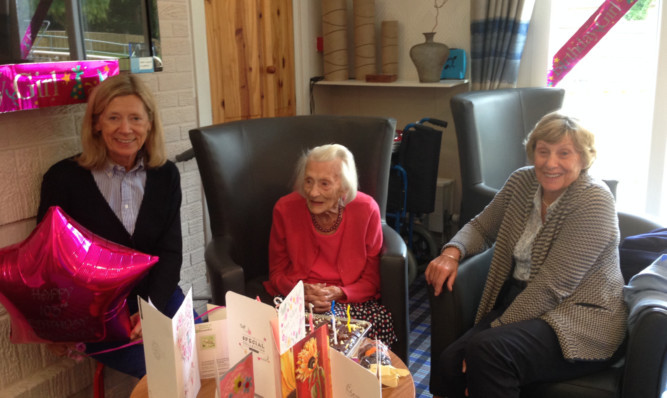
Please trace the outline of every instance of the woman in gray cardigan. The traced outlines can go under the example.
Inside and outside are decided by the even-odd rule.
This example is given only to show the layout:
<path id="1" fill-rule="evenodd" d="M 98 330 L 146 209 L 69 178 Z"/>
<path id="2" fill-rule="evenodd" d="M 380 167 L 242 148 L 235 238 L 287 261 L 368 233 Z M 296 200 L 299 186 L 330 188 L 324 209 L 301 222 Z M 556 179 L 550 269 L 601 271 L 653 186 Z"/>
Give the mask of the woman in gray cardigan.
<path id="1" fill-rule="evenodd" d="M 515 171 L 488 206 L 464 227 L 445 245 L 441 254 L 429 264 L 425 272 L 426 279 L 438 296 L 444 287 L 451 290 L 460 260 L 484 251 L 495 243 L 495 252 L 476 317 L 475 326 L 446 349 L 438 360 L 442 363 L 441 390 L 433 393 L 449 397 L 519 397 L 520 386 L 536 382 L 562 380 L 586 374 L 606 367 L 625 336 L 627 312 L 622 293 L 623 284 L 618 255 L 619 232 L 614 200 L 606 185 L 591 178 L 587 171 L 595 158 L 594 136 L 571 119 L 556 112 L 542 118 L 526 140 L 526 152 L 532 165 Z"/>

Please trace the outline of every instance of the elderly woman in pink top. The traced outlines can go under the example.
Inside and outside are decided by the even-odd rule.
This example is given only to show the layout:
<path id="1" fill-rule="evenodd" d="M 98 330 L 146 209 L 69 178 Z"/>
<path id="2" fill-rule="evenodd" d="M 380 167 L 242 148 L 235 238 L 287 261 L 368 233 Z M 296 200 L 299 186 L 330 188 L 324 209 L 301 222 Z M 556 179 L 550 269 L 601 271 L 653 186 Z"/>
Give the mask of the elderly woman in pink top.
<path id="1" fill-rule="evenodd" d="M 299 281 L 303 281 L 306 303 L 312 304 L 315 312 L 329 314 L 335 301 L 334 312 L 339 316 L 346 316 L 349 303 L 351 318 L 366 320 L 373 324 L 368 337 L 378 338 L 390 346 L 396 339 L 389 312 L 378 300 L 380 296 L 379 256 L 382 245 L 381 219 L 378 205 L 373 198 L 357 190 L 357 174 L 353 154 L 345 147 L 336 143 L 313 148 L 303 155 L 296 167 L 295 191 L 279 199 L 274 208 L 269 250 L 269 280 L 264 283 L 266 290 L 273 296 L 286 296 Z"/>

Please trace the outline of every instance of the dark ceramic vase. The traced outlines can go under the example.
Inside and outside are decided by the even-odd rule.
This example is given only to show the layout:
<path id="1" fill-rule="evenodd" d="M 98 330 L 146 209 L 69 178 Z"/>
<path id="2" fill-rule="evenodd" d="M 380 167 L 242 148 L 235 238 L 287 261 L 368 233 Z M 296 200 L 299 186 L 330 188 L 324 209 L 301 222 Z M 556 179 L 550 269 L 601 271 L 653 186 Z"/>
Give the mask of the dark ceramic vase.
<path id="1" fill-rule="evenodd" d="M 410 56 L 417 69 L 420 82 L 439 82 L 442 70 L 448 58 L 450 50 L 448 46 L 442 43 L 436 42 L 433 39 L 436 32 L 423 33 L 425 37 L 425 42 L 413 46 L 410 50 Z"/>

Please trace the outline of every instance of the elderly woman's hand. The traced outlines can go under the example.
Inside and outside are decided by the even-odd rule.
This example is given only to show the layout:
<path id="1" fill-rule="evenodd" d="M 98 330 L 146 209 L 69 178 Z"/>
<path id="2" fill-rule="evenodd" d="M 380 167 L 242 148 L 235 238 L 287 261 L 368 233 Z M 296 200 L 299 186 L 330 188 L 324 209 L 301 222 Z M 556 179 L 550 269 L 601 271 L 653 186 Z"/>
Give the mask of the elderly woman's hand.
<path id="1" fill-rule="evenodd" d="M 333 300 L 339 301 L 346 298 L 346 296 L 340 287 L 332 285 L 327 286 L 326 284 L 312 284 L 304 283 L 304 296 L 306 304 L 312 303 L 314 307 L 313 310 L 317 313 L 322 313 L 331 309 L 331 304 Z"/>
<path id="2" fill-rule="evenodd" d="M 453 247 L 448 247 L 440 255 L 430 262 L 425 271 L 425 277 L 427 284 L 432 285 L 434 289 L 434 295 L 437 296 L 441 293 L 443 285 L 446 283 L 449 291 L 451 291 L 457 274 L 460 256 L 459 250 Z"/>

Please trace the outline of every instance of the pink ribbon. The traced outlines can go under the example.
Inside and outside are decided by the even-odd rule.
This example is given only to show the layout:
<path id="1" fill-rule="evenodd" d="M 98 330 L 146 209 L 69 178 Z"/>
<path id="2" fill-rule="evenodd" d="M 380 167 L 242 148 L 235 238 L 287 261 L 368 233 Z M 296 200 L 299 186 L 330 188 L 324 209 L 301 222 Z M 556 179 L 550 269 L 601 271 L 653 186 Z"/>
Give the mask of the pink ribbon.
<path id="1" fill-rule="evenodd" d="M 556 86 L 564 77 L 599 41 L 620 19 L 638 0 L 605 0 L 601 5 L 568 41 L 556 53 L 553 58 L 552 66 L 547 79 L 548 87 Z"/>

